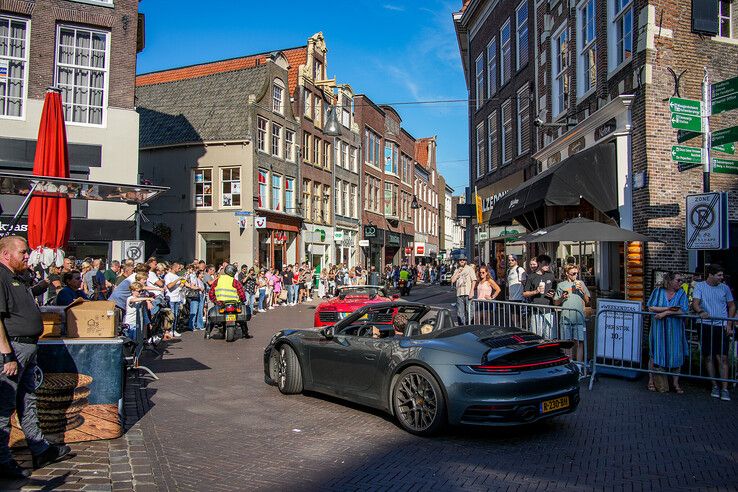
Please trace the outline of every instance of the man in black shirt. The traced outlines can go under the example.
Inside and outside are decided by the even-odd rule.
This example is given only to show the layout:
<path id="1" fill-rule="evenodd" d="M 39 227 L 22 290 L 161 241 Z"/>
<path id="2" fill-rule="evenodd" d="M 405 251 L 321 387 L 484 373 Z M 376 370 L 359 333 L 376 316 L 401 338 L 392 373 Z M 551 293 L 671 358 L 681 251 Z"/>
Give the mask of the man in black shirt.
<path id="1" fill-rule="evenodd" d="M 293 288 L 293 274 L 291 265 L 288 264 L 283 267 L 283 269 L 281 273 L 283 289 L 287 290 L 287 305 L 290 306 L 294 305 L 296 301 L 296 293 Z"/>
<path id="2" fill-rule="evenodd" d="M 536 271 L 529 274 L 525 284 L 523 295 L 534 306 L 531 306 L 531 331 L 545 338 L 552 338 L 556 336 L 553 329 L 554 327 L 553 311 L 547 307 L 552 306 L 556 288 L 556 282 L 555 277 L 550 270 L 551 259 L 548 255 L 542 254 L 537 257 L 538 268 Z"/>
<path id="3" fill-rule="evenodd" d="M 39 427 L 36 405 L 35 388 L 40 371 L 36 363 L 37 341 L 43 330 L 41 315 L 31 292 L 23 277 L 28 268 L 29 249 L 25 239 L 18 236 L 8 236 L 0 239 L 0 351 L 3 366 L 0 375 L 0 477 L 18 479 L 28 477 L 30 473 L 22 468 L 12 459 L 8 445 L 10 434 L 10 416 L 15 409 L 28 445 L 32 454 L 33 468 L 39 468 L 68 456 L 71 450 L 67 445 L 52 445 L 45 438 Z"/>

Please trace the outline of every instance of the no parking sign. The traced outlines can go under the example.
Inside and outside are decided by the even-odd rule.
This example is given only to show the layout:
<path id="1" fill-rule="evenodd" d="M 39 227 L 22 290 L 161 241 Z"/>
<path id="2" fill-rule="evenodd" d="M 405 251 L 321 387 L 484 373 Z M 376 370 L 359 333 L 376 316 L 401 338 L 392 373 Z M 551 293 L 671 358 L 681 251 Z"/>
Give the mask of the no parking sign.
<path id="1" fill-rule="evenodd" d="M 727 249 L 729 245 L 727 204 L 727 193 L 712 192 L 686 196 L 686 216 L 685 237 L 686 249 L 693 250 L 714 250 Z"/>

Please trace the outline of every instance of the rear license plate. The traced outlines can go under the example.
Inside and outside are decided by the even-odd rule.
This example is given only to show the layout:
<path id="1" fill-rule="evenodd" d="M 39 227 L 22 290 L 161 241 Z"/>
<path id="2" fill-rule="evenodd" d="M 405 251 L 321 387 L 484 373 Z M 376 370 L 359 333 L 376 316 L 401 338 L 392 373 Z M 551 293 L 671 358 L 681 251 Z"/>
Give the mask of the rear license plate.
<path id="1" fill-rule="evenodd" d="M 236 315 L 234 314 L 230 315 L 226 315 L 225 320 L 228 321 L 236 321 Z"/>
<path id="2" fill-rule="evenodd" d="M 570 403 L 569 396 L 564 396 L 559 398 L 558 398 L 541 402 L 540 407 L 541 413 L 547 413 L 570 407 Z"/>

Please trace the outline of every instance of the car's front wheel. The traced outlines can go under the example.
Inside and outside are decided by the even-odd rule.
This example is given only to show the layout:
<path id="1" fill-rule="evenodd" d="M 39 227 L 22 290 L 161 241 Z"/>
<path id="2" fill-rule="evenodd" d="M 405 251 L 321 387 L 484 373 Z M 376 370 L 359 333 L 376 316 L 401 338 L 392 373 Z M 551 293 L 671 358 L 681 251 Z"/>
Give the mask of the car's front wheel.
<path id="1" fill-rule="evenodd" d="M 393 409 L 399 423 L 406 431 L 418 435 L 431 435 L 437 432 L 446 422 L 446 410 L 445 399 L 439 384 L 430 372 L 420 367 L 414 366 L 403 371 L 398 378 L 393 391 Z"/>
<path id="2" fill-rule="evenodd" d="M 300 364 L 298 359 L 294 351 L 291 346 L 284 344 L 278 350 L 276 358 L 276 379 L 277 385 L 281 393 L 286 394 L 297 394 L 302 392 L 303 388 L 303 383 Z"/>

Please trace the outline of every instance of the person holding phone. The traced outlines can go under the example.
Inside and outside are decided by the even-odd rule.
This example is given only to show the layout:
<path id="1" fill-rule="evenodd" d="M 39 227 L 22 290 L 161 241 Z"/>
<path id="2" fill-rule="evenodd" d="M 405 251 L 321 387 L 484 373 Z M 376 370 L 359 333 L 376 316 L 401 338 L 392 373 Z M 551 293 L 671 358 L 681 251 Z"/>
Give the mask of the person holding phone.
<path id="1" fill-rule="evenodd" d="M 667 371 L 678 373 L 688 352 L 688 347 L 685 332 L 684 320 L 676 316 L 688 313 L 689 305 L 687 295 L 681 287 L 683 277 L 668 271 L 663 277 L 662 285 L 653 290 L 647 304 L 648 310 L 655 314 L 649 335 L 649 352 L 650 356 L 649 367 L 662 368 Z M 649 372 L 648 390 L 653 391 L 668 392 L 668 382 L 664 379 L 657 381 L 653 373 Z M 679 384 L 679 376 L 673 376 L 673 382 L 674 390 L 679 394 L 684 393 Z"/>
<path id="2" fill-rule="evenodd" d="M 523 295 L 532 304 L 531 309 L 531 331 L 547 339 L 554 337 L 553 328 L 553 312 L 546 307 L 552 305 L 556 290 L 556 282 L 554 274 L 550 271 L 551 257 L 547 255 L 543 254 L 536 257 L 537 270 L 528 275 L 525 285 Z"/>
<path id="3" fill-rule="evenodd" d="M 590 293 L 585 284 L 579 278 L 579 269 L 575 264 L 570 264 L 565 267 L 566 280 L 558 283 L 554 299 L 554 303 L 564 308 L 560 316 L 561 338 L 576 341 L 572 357 L 575 361 L 584 362 L 585 319 L 583 310 L 590 300 Z"/>

